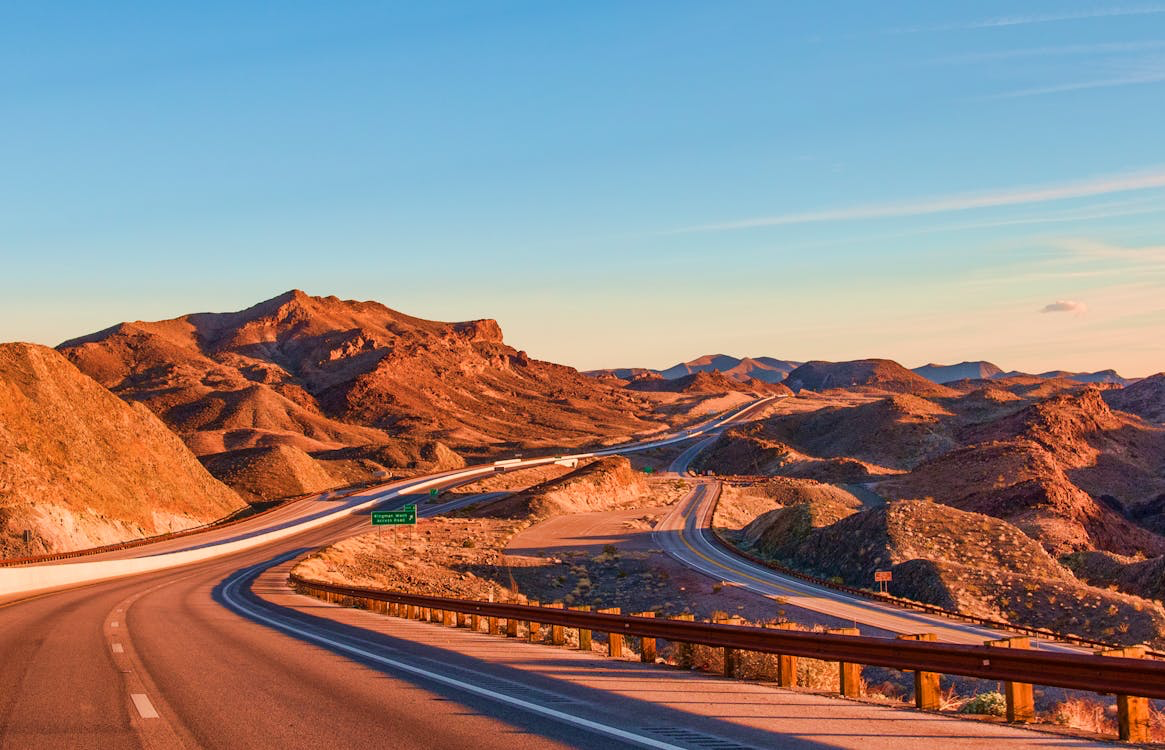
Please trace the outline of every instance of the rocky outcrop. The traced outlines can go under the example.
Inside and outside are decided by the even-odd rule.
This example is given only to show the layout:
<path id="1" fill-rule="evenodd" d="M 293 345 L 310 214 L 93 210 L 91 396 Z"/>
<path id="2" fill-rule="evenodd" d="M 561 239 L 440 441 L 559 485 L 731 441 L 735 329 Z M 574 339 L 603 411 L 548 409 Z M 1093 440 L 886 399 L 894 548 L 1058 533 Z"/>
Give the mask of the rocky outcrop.
<path id="1" fill-rule="evenodd" d="M 211 522 L 246 507 L 240 497 L 209 474 L 174 433 L 141 404 L 127 404 L 78 370 L 57 352 L 42 346 L 16 343 L 0 345 L 0 556 L 20 556 L 78 549 L 189 528 Z M 22 539 L 26 529 L 32 537 L 28 545 Z"/>

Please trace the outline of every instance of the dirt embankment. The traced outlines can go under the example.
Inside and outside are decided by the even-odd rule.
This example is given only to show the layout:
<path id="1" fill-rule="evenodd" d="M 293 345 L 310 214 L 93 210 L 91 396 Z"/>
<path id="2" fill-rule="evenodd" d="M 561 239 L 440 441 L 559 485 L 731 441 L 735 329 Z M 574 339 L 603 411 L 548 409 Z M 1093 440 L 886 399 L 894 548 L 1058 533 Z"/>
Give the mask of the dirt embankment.
<path id="1" fill-rule="evenodd" d="M 625 457 L 599 459 L 575 470 L 554 466 L 499 474 L 457 489 L 454 494 L 519 490 L 514 496 L 449 516 L 421 519 L 415 528 L 402 527 L 345 540 L 307 558 L 295 569 L 298 574 L 319 580 L 420 593 L 500 601 L 553 600 L 575 603 L 591 593 L 591 583 L 577 575 L 590 562 L 602 567 L 613 555 L 601 552 L 583 556 L 587 560 L 506 552 L 512 537 L 548 514 L 556 515 L 588 510 L 606 510 L 638 504 L 657 505 L 674 502 L 684 491 L 677 480 L 656 479 L 649 482 L 631 469 Z M 622 584 L 625 578 L 612 569 L 611 578 Z M 626 582 L 641 587 L 641 579 Z"/>
<path id="2" fill-rule="evenodd" d="M 534 520 L 567 514 L 627 507 L 641 501 L 648 492 L 648 484 L 642 473 L 634 472 L 627 457 L 612 456 L 599 459 L 563 476 L 490 504 L 483 510 L 493 517 Z"/>
<path id="3" fill-rule="evenodd" d="M 145 407 L 124 402 L 80 372 L 60 354 L 46 347 L 20 343 L 0 345 L 0 488 L 0 558 L 74 550 L 185 529 L 211 522 L 246 507 L 241 498 L 210 475 L 174 434 Z M 26 530 L 32 539 L 26 545 L 22 537 Z"/>

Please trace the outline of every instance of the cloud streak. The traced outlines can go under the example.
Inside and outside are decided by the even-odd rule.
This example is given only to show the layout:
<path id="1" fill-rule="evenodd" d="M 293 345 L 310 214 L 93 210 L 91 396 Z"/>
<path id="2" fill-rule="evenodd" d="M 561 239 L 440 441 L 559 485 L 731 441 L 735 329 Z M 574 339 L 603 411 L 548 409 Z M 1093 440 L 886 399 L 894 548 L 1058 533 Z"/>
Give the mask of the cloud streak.
<path id="1" fill-rule="evenodd" d="M 1007 189 L 975 194 L 961 194 L 925 200 L 873 204 L 810 212 L 782 214 L 700 225 L 672 230 L 668 234 L 723 231 L 828 222 L 834 222 L 919 216 L 997 207 L 1042 203 L 1126 192 L 1165 188 L 1165 170 L 1099 177 L 1054 185 Z"/>
<path id="2" fill-rule="evenodd" d="M 1067 312 L 1081 314 L 1086 313 L 1088 309 L 1087 305 L 1082 302 L 1071 300 L 1059 300 L 1044 306 L 1039 312 L 1047 313 Z"/>
<path id="3" fill-rule="evenodd" d="M 1084 90 L 1149 84 L 1165 82 L 1165 70 L 1107 78 L 1072 82 L 1047 86 L 1022 89 L 986 97 L 990 99 L 1010 99 L 1070 92 Z"/>
<path id="4" fill-rule="evenodd" d="M 1101 18 L 1165 14 L 1165 6 L 1155 5 L 1123 8 L 1115 7 L 1065 13 L 1035 14 L 1008 16 L 1000 16 L 984 19 L 944 24 L 922 25 L 892 29 L 889 33 L 900 34 L 988 29 L 1037 24 L 1097 19 Z"/>

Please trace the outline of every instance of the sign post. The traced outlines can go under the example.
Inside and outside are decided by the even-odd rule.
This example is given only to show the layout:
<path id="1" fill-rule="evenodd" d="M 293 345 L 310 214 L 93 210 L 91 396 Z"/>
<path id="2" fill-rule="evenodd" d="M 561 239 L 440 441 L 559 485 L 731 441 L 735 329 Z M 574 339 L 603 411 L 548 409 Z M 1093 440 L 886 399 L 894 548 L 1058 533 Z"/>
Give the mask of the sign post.
<path id="1" fill-rule="evenodd" d="M 887 593 L 887 585 L 892 579 L 892 571 L 888 570 L 877 570 L 874 574 L 874 580 L 879 586 L 879 593 Z"/>
<path id="2" fill-rule="evenodd" d="M 383 527 L 387 525 L 415 525 L 417 521 L 416 504 L 409 504 L 393 510 L 371 511 L 371 524 L 380 528 L 380 535 L 383 536 Z"/>

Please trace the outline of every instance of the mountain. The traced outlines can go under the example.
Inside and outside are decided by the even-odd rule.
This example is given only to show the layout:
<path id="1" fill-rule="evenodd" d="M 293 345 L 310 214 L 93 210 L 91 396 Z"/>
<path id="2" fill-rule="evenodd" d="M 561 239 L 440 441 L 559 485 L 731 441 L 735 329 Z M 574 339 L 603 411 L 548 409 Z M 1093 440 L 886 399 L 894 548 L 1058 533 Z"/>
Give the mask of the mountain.
<path id="1" fill-rule="evenodd" d="M 1143 379 L 1119 389 L 1106 391 L 1102 394 L 1105 401 L 1113 408 L 1137 415 L 1151 422 L 1158 423 L 1165 423 L 1165 371 Z"/>
<path id="2" fill-rule="evenodd" d="M 752 378 L 766 382 L 779 383 L 796 367 L 796 363 L 769 357 L 747 358 L 738 358 L 722 354 L 702 356 L 690 361 L 677 364 L 659 372 L 665 379 L 673 379 L 699 372 L 708 372 L 717 370 L 731 378 L 741 380 Z"/>
<path id="3" fill-rule="evenodd" d="M 1033 375 L 1017 371 L 1001 372 L 990 376 L 998 379 L 1020 377 L 1034 377 L 1051 380 L 1060 379 L 1073 381 L 1078 383 L 1113 384 L 1123 385 L 1131 381 L 1120 376 L 1115 370 L 1108 369 L 1090 373 L 1073 372 L 1061 370 L 1049 371 Z"/>
<path id="4" fill-rule="evenodd" d="M 986 361 L 968 361 L 953 365 L 940 365 L 932 363 L 912 369 L 913 372 L 935 383 L 942 384 L 965 379 L 988 379 L 1003 372 L 998 366 Z"/>
<path id="5" fill-rule="evenodd" d="M 784 384 L 796 392 L 806 389 L 813 391 L 823 391 L 831 389 L 855 389 L 895 393 L 906 393 L 923 397 L 940 397 L 957 395 L 955 391 L 936 384 L 890 360 L 882 359 L 866 359 L 844 362 L 812 361 L 798 367 L 789 373 Z"/>
<path id="6" fill-rule="evenodd" d="M 755 379 L 741 380 L 731 378 L 717 370 L 698 372 L 672 379 L 667 379 L 660 376 L 641 376 L 629 383 L 626 387 L 631 390 L 658 392 L 695 393 L 716 393 L 737 392 L 791 395 L 791 391 L 779 384 L 773 384 Z"/>
<path id="7" fill-rule="evenodd" d="M 81 372 L 55 350 L 31 344 L 15 343 L 0 345 L 0 557 L 21 556 L 97 546 L 202 525 L 246 507 L 241 498 L 209 474 L 175 434 L 141 404 L 127 404 Z M 22 536 L 27 529 L 31 542 L 25 546 Z"/>
<path id="8" fill-rule="evenodd" d="M 674 380 L 698 373 L 708 373 L 719 372 L 732 379 L 744 382 L 751 379 L 771 383 L 780 383 L 799 363 L 769 357 L 745 358 L 738 358 L 723 354 L 703 355 L 688 362 L 683 362 L 662 370 L 654 370 L 647 368 L 613 368 L 588 371 L 585 374 L 595 377 L 610 377 L 630 381 L 655 373 L 667 380 Z"/>
<path id="9" fill-rule="evenodd" d="M 184 438 L 194 451 L 203 456 L 288 444 L 324 462 L 342 455 L 348 472 L 362 450 L 368 475 L 403 467 L 385 466 L 375 458 L 398 455 L 404 442 L 436 452 L 435 441 L 461 452 L 583 445 L 599 437 L 612 441 L 663 429 L 649 398 L 585 376 L 571 368 L 536 360 L 504 343 L 500 326 L 490 319 L 448 324 L 415 318 L 378 304 L 311 296 L 296 289 L 236 313 L 194 313 L 167 321 L 126 323 L 61 344 L 59 348 L 77 367 L 128 401 L 144 403 Z M 291 462 L 291 454 L 272 454 L 267 459 Z M 417 465 L 416 457 L 403 456 L 406 462 Z"/>

